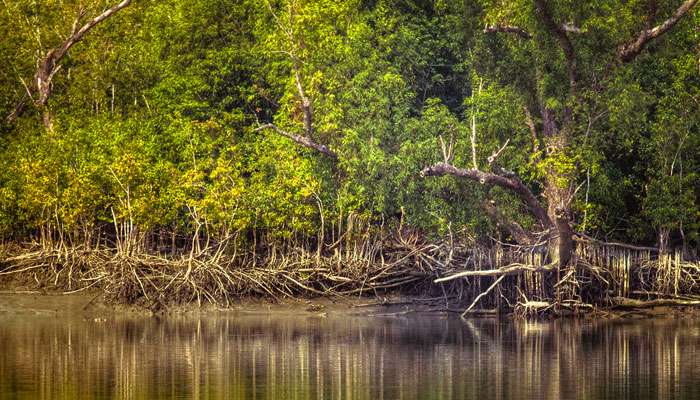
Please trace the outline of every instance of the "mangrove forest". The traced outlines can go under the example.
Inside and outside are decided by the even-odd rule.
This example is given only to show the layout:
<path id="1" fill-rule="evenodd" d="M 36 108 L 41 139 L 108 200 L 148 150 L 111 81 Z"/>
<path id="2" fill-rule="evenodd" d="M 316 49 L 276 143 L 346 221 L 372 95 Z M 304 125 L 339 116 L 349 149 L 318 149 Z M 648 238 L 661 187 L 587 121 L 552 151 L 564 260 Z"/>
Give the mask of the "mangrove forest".
<path id="1" fill-rule="evenodd" d="M 0 4 L 0 280 L 3 287 L 66 293 L 91 292 L 110 304 L 124 304 L 157 311 L 184 304 L 230 307 L 245 299 L 336 298 L 353 296 L 384 303 L 397 294 L 431 311 L 479 315 L 506 312 L 524 316 L 643 310 L 658 306 L 687 308 L 700 305 L 700 11 L 699 0 L 342 0 L 3 0 Z"/>

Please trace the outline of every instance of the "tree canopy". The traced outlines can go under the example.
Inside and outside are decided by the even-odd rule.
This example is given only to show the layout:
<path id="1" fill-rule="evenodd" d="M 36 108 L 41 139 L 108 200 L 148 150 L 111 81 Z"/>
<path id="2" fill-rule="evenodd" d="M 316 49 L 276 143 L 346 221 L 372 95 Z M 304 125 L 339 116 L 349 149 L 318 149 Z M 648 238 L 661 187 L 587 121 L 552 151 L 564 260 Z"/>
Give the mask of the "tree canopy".
<path id="1" fill-rule="evenodd" d="M 608 240 L 697 248 L 700 243 L 700 16 L 696 1 L 469 0 L 454 2 L 439 0 L 234 0 L 204 0 L 46 1 L 12 0 L 0 4 L 0 112 L 0 237 L 21 238 L 47 228 L 75 234 L 128 221 L 141 231 L 191 235 L 204 229 L 214 238 L 237 232 L 280 239 L 297 234 L 317 236 L 321 224 L 352 214 L 362 215 L 375 224 L 407 225 L 430 237 L 452 232 L 531 244 L 545 237 L 557 238 L 560 251 L 567 251 L 563 239 L 577 232 Z"/>

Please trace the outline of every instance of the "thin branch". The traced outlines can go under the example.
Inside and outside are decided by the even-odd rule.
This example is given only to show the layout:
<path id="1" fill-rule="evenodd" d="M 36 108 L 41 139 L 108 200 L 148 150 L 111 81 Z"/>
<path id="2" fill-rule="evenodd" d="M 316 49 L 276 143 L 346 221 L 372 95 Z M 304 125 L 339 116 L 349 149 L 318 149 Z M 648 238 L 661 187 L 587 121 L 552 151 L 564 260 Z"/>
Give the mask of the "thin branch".
<path id="1" fill-rule="evenodd" d="M 471 134 L 471 146 L 472 158 L 473 168 L 477 170 L 478 170 L 477 154 L 476 145 L 476 120 L 474 115 L 472 115 Z"/>
<path id="2" fill-rule="evenodd" d="M 104 11 L 104 12 L 82 26 L 78 31 L 74 31 L 64 43 L 59 48 L 59 52 L 57 52 L 57 60 L 63 57 L 65 53 L 76 43 L 82 39 L 84 35 L 92 29 L 98 24 L 122 9 L 130 5 L 131 0 L 124 0 L 116 5 Z M 84 10 L 81 9 L 75 22 L 74 27 L 77 26 L 78 22 L 85 14 Z"/>
<path id="3" fill-rule="evenodd" d="M 454 144 L 455 144 L 453 132 L 451 130 L 450 135 L 450 139 L 449 144 L 446 144 L 444 140 L 442 135 L 439 135 L 439 139 L 444 162 L 449 163 L 451 162 L 454 156 Z"/>
<path id="4" fill-rule="evenodd" d="M 473 168 L 477 170 L 479 169 L 477 160 L 476 139 L 477 135 L 476 122 L 476 113 L 479 109 L 474 105 L 472 110 L 471 133 L 471 144 L 472 158 Z M 484 80 L 480 79 L 478 91 L 478 95 L 482 95 L 481 94 L 483 87 L 483 81 Z M 474 94 L 472 91 L 472 101 L 474 98 Z"/>
<path id="5" fill-rule="evenodd" d="M 678 21 L 686 15 L 698 2 L 698 0 L 686 0 L 677 9 L 672 16 L 659 25 L 650 29 L 645 29 L 640 32 L 634 40 L 619 47 L 618 53 L 618 57 L 624 64 L 635 59 L 649 42 L 657 38 L 669 30 L 678 23 Z"/>
<path id="6" fill-rule="evenodd" d="M 304 136 L 299 135 L 288 132 L 280 128 L 275 125 L 270 123 L 262 125 L 255 130 L 260 131 L 266 129 L 271 129 L 279 134 L 288 138 L 295 142 L 304 146 L 315 150 L 333 159 L 337 159 L 338 158 L 337 154 L 324 145 L 316 143 L 309 138 Z"/>
<path id="7" fill-rule="evenodd" d="M 463 319 L 472 309 L 479 301 L 479 300 L 490 292 L 504 279 L 506 275 L 502 275 L 496 279 L 492 285 L 485 291 L 477 296 L 471 304 L 461 315 Z"/>
<path id="8" fill-rule="evenodd" d="M 487 159 L 489 165 L 492 165 L 500 154 L 502 153 L 509 143 L 510 139 L 509 137 L 504 144 L 490 156 Z"/>

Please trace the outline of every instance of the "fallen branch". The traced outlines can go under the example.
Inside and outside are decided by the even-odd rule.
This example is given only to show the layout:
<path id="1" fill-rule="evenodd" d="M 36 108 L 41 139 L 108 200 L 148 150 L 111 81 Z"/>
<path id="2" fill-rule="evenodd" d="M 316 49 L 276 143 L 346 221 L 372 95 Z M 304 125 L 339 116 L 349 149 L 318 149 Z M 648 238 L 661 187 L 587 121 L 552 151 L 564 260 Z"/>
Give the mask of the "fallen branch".
<path id="1" fill-rule="evenodd" d="M 478 295 L 471 304 L 461 315 L 463 319 L 472 309 L 479 301 L 479 300 L 490 292 L 504 279 L 506 275 L 502 275 L 497 279 L 496 279 L 494 283 L 485 291 Z"/>
<path id="2" fill-rule="evenodd" d="M 691 300 L 669 299 L 640 300 L 622 297 L 616 297 L 612 299 L 615 308 L 631 309 L 638 308 L 650 308 L 664 306 L 676 307 L 691 306 L 700 306 L 700 300 Z"/>
<path id="3" fill-rule="evenodd" d="M 552 303 L 545 301 L 527 301 L 523 303 L 520 302 L 516 305 L 515 310 L 516 315 L 521 317 L 525 317 L 529 315 L 533 315 L 546 312 L 548 310 L 553 307 Z"/>
<path id="4" fill-rule="evenodd" d="M 541 266 L 513 263 L 498 269 L 486 270 L 473 270 L 460 272 L 455 274 L 433 280 L 434 283 L 440 283 L 464 277 L 479 276 L 477 277 L 492 276 L 501 276 L 514 275 L 526 272 L 536 272 L 540 273 L 553 271 L 557 263 L 552 263 Z"/>

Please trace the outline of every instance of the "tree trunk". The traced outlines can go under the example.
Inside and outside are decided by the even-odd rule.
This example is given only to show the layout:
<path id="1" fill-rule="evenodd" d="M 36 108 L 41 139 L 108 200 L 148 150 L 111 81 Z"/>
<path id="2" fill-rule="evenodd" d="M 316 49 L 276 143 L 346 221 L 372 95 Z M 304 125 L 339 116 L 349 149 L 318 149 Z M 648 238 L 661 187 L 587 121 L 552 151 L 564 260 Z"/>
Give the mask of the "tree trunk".
<path id="1" fill-rule="evenodd" d="M 660 227 L 658 234 L 658 246 L 660 254 L 667 254 L 669 247 L 670 229 L 665 227 Z"/>
<path id="2" fill-rule="evenodd" d="M 570 197 L 569 190 L 564 185 L 569 186 L 570 179 L 569 177 L 555 171 L 550 171 L 547 175 L 545 193 L 547 204 L 547 211 L 549 216 L 554 223 L 552 233 L 550 237 L 549 251 L 552 262 L 557 262 L 561 269 L 570 262 L 574 249 L 573 234 L 573 230 L 571 226 L 571 218 Z"/>
<path id="3" fill-rule="evenodd" d="M 545 174 L 545 188 L 544 193 L 547 204 L 547 213 L 553 224 L 553 231 L 550 235 L 549 249 L 551 261 L 556 263 L 563 269 L 571 260 L 574 250 L 571 203 L 572 195 L 572 177 L 558 165 L 556 158 L 561 157 L 566 157 L 565 151 L 568 144 L 568 136 L 565 128 L 559 129 L 556 124 L 552 111 L 544 108 L 542 112 L 543 124 L 547 155 L 551 162 L 547 163 Z"/>

